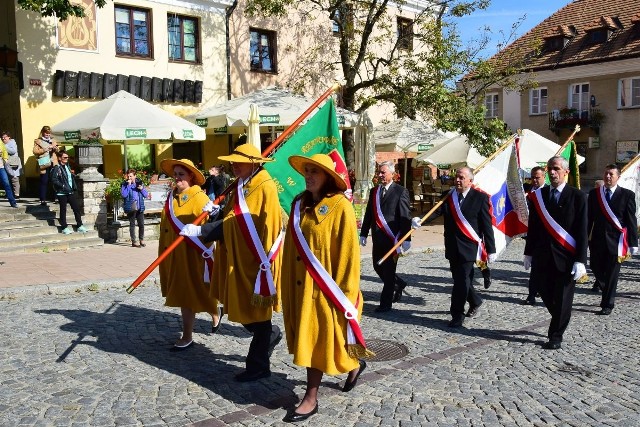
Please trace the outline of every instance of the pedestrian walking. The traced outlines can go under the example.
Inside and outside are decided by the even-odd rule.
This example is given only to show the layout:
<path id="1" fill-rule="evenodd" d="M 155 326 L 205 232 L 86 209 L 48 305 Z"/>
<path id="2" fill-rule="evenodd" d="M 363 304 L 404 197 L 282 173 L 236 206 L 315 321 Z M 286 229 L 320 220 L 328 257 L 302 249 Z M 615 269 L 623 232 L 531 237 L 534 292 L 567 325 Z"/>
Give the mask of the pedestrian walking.
<path id="1" fill-rule="evenodd" d="M 121 195 L 123 199 L 123 209 L 129 220 L 129 228 L 132 247 L 145 247 L 144 236 L 145 231 L 144 223 L 145 200 L 149 195 L 145 188 L 141 179 L 137 178 L 137 172 L 134 168 L 127 171 L 127 179 L 121 184 Z M 136 222 L 138 226 L 138 239 L 136 239 Z"/>
<path id="2" fill-rule="evenodd" d="M 531 197 L 537 189 L 544 187 L 545 183 L 545 176 L 546 176 L 544 168 L 539 166 L 536 166 L 531 169 L 531 185 L 527 192 L 527 198 Z M 526 298 L 520 301 L 520 305 L 527 305 L 534 306 L 536 303 L 536 296 L 538 295 L 539 279 L 534 276 L 534 270 L 531 270 L 528 283 L 528 294 Z"/>
<path id="3" fill-rule="evenodd" d="M 51 128 L 48 126 L 42 126 L 39 137 L 34 140 L 33 154 L 37 156 L 37 161 L 36 165 L 39 176 L 39 190 L 40 204 L 46 206 L 49 177 L 50 172 L 53 166 L 57 165 L 58 157 L 55 155 L 60 149 L 56 141 L 51 137 Z"/>
<path id="4" fill-rule="evenodd" d="M 18 207 L 16 201 L 6 168 L 8 166 L 7 161 L 9 157 L 7 150 L 3 142 L 0 146 L 0 183 L 5 191 L 6 196 L 9 201 L 11 207 L 16 208 Z"/>
<path id="5" fill-rule="evenodd" d="M 84 233 L 89 231 L 83 224 L 81 211 L 76 197 L 77 187 L 76 178 L 69 166 L 69 155 L 65 150 L 56 151 L 57 160 L 56 164 L 51 171 L 51 179 L 54 192 L 59 202 L 60 209 L 59 220 L 61 228 L 61 232 L 66 235 L 74 233 L 72 227 L 68 226 L 66 217 L 67 209 L 67 204 L 71 206 L 77 226 L 77 232 Z"/>
<path id="6" fill-rule="evenodd" d="M 523 261 L 525 270 L 532 269 L 531 274 L 538 278 L 539 292 L 547 309 L 552 316 L 548 330 L 548 341 L 543 345 L 544 349 L 560 349 L 564 334 L 570 320 L 576 280 L 586 274 L 585 264 L 587 257 L 587 197 L 579 190 L 568 185 L 565 180 L 569 172 L 568 160 L 556 155 L 548 160 L 547 167 L 550 185 L 537 190 L 529 199 L 529 221 Z"/>
<path id="7" fill-rule="evenodd" d="M 18 147 L 16 142 L 8 131 L 3 131 L 0 135 L 5 146 L 8 156 L 7 160 L 5 162 L 5 169 L 12 186 L 13 194 L 16 200 L 20 200 L 20 177 L 22 174 L 22 161 L 18 152 Z"/>
<path id="8" fill-rule="evenodd" d="M 399 301 L 406 282 L 396 275 L 397 262 L 400 254 L 410 249 L 410 237 L 402 243 L 394 255 L 389 257 L 379 266 L 379 262 L 386 253 L 397 243 L 399 238 L 407 233 L 411 228 L 411 220 L 409 196 L 408 190 L 392 180 L 395 170 L 393 162 L 382 162 L 378 171 L 379 185 L 373 188 L 370 192 L 360 232 L 360 244 L 365 247 L 370 230 L 372 237 L 372 259 L 374 268 L 383 283 L 379 305 L 374 311 L 381 313 L 391 311 L 392 303 Z"/>

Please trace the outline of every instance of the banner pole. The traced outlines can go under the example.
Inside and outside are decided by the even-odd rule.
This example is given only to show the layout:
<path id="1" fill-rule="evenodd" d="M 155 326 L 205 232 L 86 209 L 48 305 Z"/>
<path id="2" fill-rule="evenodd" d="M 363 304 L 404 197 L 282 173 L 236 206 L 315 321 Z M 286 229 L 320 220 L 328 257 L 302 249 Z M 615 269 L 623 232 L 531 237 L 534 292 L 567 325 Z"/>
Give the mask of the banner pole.
<path id="1" fill-rule="evenodd" d="M 579 125 L 576 125 L 573 132 L 570 135 L 556 153 L 556 156 L 560 155 L 566 147 L 572 140 L 576 133 L 578 133 L 581 129 Z"/>
<path id="2" fill-rule="evenodd" d="M 340 83 L 335 83 L 326 91 L 308 108 L 268 147 L 263 151 L 262 156 L 267 157 L 271 155 L 298 127 L 314 110 L 340 87 Z M 126 292 L 130 294 L 184 239 L 184 236 L 179 235 L 165 251 L 143 271 L 137 279 L 127 288 Z M 229 192 L 234 188 L 236 182 L 234 179 L 225 190 L 214 200 L 214 204 L 219 204 Z M 192 224 L 196 225 L 203 221 L 209 214 L 208 212 L 202 212 L 194 221 Z"/>
<path id="3" fill-rule="evenodd" d="M 640 154 L 637 154 L 633 159 L 624 166 L 621 170 L 621 174 L 625 172 L 627 170 L 633 165 L 640 159 Z"/>
<path id="4" fill-rule="evenodd" d="M 492 160 L 509 146 L 509 145 L 513 143 L 515 139 L 515 135 L 513 135 L 502 145 L 489 157 L 482 162 L 479 166 L 474 169 L 474 175 L 478 172 L 484 167 Z M 378 262 L 378 265 L 380 265 L 400 247 L 403 242 L 416 230 L 412 228 L 412 229 L 405 234 Z M 449 191 L 430 211 L 421 218 L 420 222 L 421 224 L 434 212 L 445 202 L 450 195 Z"/>

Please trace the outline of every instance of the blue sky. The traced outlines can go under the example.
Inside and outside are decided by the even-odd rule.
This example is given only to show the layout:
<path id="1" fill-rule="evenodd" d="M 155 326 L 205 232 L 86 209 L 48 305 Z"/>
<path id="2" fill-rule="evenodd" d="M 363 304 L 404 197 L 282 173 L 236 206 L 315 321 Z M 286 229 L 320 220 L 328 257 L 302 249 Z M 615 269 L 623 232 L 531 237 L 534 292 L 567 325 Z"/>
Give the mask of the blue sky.
<path id="1" fill-rule="evenodd" d="M 488 57 L 496 53 L 496 44 L 505 38 L 499 34 L 501 29 L 507 36 L 510 32 L 512 24 L 524 17 L 524 22 L 517 28 L 516 37 L 519 37 L 559 9 L 572 1 L 570 0 L 492 0 L 488 9 L 478 11 L 473 14 L 455 20 L 462 39 L 465 43 L 477 37 L 480 29 L 487 25 L 491 27 L 492 40 L 485 51 L 483 56 Z"/>

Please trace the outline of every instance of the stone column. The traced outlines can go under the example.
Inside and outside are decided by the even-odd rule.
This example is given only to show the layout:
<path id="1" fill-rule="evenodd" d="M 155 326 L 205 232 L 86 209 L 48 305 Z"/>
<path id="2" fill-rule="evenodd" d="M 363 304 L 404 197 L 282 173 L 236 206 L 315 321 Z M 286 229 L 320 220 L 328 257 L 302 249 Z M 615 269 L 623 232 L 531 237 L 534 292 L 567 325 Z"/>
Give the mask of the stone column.
<path id="1" fill-rule="evenodd" d="M 83 213 L 83 221 L 89 224 L 93 224 L 93 227 L 98 230 L 101 237 L 105 238 L 105 233 L 107 233 L 107 203 L 105 197 L 105 190 L 109 180 L 103 178 L 92 180 L 78 178 L 79 196 Z"/>

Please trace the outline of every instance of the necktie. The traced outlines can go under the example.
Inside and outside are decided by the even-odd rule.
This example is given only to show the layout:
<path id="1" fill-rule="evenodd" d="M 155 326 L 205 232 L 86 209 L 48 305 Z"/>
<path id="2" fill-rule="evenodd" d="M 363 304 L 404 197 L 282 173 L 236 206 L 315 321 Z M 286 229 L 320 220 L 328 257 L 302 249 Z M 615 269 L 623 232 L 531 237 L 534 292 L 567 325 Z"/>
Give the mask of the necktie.
<path id="1" fill-rule="evenodd" d="M 464 199 L 464 195 L 462 193 L 458 193 L 458 200 L 459 206 L 461 206 Z"/>
<path id="2" fill-rule="evenodd" d="M 559 193 L 557 189 L 553 188 L 552 190 L 551 188 L 551 193 L 550 202 L 555 205 L 559 204 L 558 203 L 558 197 Z"/>
<path id="3" fill-rule="evenodd" d="M 382 192 L 382 198 L 384 198 L 386 194 L 387 188 L 385 187 L 383 187 Z"/>
<path id="4" fill-rule="evenodd" d="M 610 189 L 606 189 L 605 192 L 605 198 L 608 204 L 611 200 L 611 194 L 612 194 Z"/>

